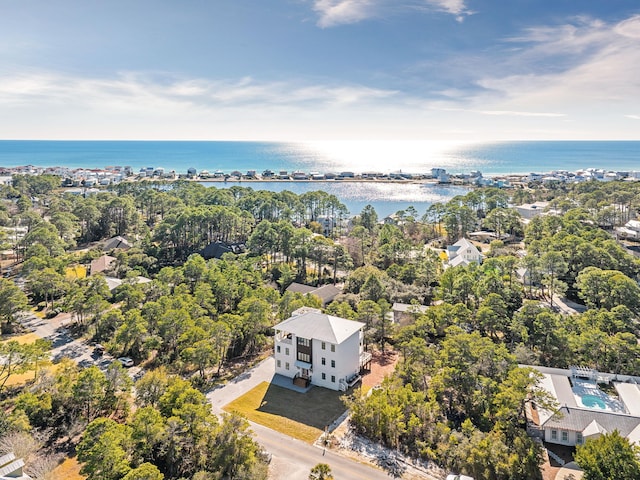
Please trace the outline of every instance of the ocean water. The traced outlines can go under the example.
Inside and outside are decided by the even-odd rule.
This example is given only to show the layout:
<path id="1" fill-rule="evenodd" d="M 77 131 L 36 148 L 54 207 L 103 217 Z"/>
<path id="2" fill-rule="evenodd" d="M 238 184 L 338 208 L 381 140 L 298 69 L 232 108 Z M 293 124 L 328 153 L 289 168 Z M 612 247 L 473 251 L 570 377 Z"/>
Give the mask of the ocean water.
<path id="1" fill-rule="evenodd" d="M 451 173 L 466 173 L 478 169 L 486 176 L 510 173 L 548 172 L 555 170 L 574 171 L 590 167 L 624 171 L 640 169 L 640 141 L 547 141 L 468 143 L 454 143 L 423 141 L 314 142 L 308 143 L 277 142 L 189 141 L 38 141 L 0 140 L 0 167 L 31 165 L 43 167 L 102 168 L 109 166 L 131 166 L 135 171 L 147 167 L 162 168 L 182 173 L 191 167 L 201 170 L 221 170 L 225 172 L 255 170 L 260 174 L 264 169 L 312 172 L 391 172 L 426 173 L 435 167 L 444 168 Z M 373 204 L 381 217 L 413 205 L 422 215 L 432 203 L 445 201 L 467 191 L 462 187 L 404 184 L 319 182 L 264 182 L 249 184 L 245 182 L 248 187 L 273 191 L 286 189 L 299 193 L 321 189 L 336 195 L 354 213 L 359 213 L 366 204 Z"/>
<path id="2" fill-rule="evenodd" d="M 295 170 L 328 172 L 345 171 L 362 172 L 367 171 L 425 173 L 436 167 L 445 168 L 452 174 L 480 170 L 486 175 L 513 173 L 546 172 L 554 170 L 576 170 L 590 167 L 620 170 L 640 170 L 640 141 L 542 141 L 475 143 L 454 143 L 421 141 L 315 142 L 311 143 L 200 141 L 24 141 L 0 140 L 0 167 L 30 165 L 47 167 L 62 166 L 73 168 L 98 168 L 130 165 L 136 170 L 150 166 L 185 172 L 190 167 L 212 171 L 253 170 Z"/>

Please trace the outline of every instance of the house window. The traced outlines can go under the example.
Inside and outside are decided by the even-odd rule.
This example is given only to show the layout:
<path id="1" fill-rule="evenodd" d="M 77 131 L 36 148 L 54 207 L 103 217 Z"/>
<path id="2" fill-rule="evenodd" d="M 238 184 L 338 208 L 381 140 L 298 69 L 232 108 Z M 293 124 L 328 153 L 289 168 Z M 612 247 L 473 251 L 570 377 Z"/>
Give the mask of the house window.
<path id="1" fill-rule="evenodd" d="M 323 373 L 321 374 L 322 380 L 326 380 L 326 373 Z"/>
<path id="2" fill-rule="evenodd" d="M 334 368 L 335 368 L 336 364 L 335 365 L 335 360 L 331 360 L 331 367 Z"/>
<path id="3" fill-rule="evenodd" d="M 289 362 L 286 362 L 285 365 L 285 369 L 288 370 L 290 369 L 290 365 Z"/>
<path id="4" fill-rule="evenodd" d="M 289 348 L 287 348 L 289 347 L 285 348 L 285 355 L 286 355 L 288 356 L 290 352 L 289 353 Z"/>
<path id="5" fill-rule="evenodd" d="M 558 433 L 557 430 L 552 430 L 551 433 L 551 439 L 553 440 L 557 440 L 558 435 L 556 434 Z"/>
<path id="6" fill-rule="evenodd" d="M 581 432 L 577 432 L 576 435 L 576 444 L 580 445 L 583 444 L 583 437 Z"/>
<path id="7" fill-rule="evenodd" d="M 311 346 L 310 345 L 310 340 L 305 338 L 297 337 L 297 344 L 300 345 L 307 347 Z"/>
<path id="8" fill-rule="evenodd" d="M 277 360 L 277 367 L 280 368 L 281 366 L 281 360 Z"/>
<path id="9" fill-rule="evenodd" d="M 298 352 L 297 357 L 298 360 L 308 363 L 311 363 L 311 358 L 309 354 Z"/>
<path id="10" fill-rule="evenodd" d="M 331 382 L 334 383 L 335 383 L 335 376 L 332 375 L 331 378 Z"/>
<path id="11" fill-rule="evenodd" d="M 281 351 L 281 347 L 278 345 L 276 348 L 277 353 L 280 353 Z"/>
<path id="12" fill-rule="evenodd" d="M 333 343 L 331 346 L 331 352 L 335 352 L 335 346 Z"/>
<path id="13" fill-rule="evenodd" d="M 324 351 L 326 348 L 326 342 L 322 342 L 321 345 L 321 347 Z"/>
<path id="14" fill-rule="evenodd" d="M 563 442 L 567 442 L 568 440 L 568 433 L 567 431 L 563 431 L 561 432 L 562 436 L 562 440 Z"/>
<path id="15" fill-rule="evenodd" d="M 321 358 L 321 363 L 322 365 L 326 365 L 326 358 L 324 357 Z"/>

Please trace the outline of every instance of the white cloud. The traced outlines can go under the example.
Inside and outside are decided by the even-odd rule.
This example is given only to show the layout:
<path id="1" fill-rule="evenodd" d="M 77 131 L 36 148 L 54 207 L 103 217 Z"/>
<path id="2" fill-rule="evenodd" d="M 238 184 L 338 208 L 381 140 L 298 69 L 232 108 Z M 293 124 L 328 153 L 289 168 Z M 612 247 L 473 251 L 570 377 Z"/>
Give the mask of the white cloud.
<path id="1" fill-rule="evenodd" d="M 640 120 L 640 115 L 625 115 L 625 117 L 636 120 Z"/>
<path id="2" fill-rule="evenodd" d="M 466 0 L 314 0 L 313 9 L 319 15 L 318 26 L 325 28 L 346 24 L 352 24 L 368 19 L 386 16 L 398 12 L 413 12 L 417 10 L 426 11 L 438 11 L 448 13 L 455 16 L 458 21 L 462 21 L 464 16 L 473 14 L 466 5 Z"/>
<path id="3" fill-rule="evenodd" d="M 455 16 L 458 21 L 463 22 L 464 16 L 473 14 L 473 12 L 469 10 L 466 4 L 465 0 L 425 0 L 427 4 L 431 5 L 437 9 L 451 14 Z"/>
<path id="4" fill-rule="evenodd" d="M 565 117 L 567 114 L 560 113 L 538 112 L 519 111 L 499 110 L 483 110 L 474 112 L 486 115 L 503 116 L 512 116 L 535 117 Z"/>
<path id="5" fill-rule="evenodd" d="M 314 9 L 320 17 L 317 25 L 324 28 L 344 24 L 356 23 L 376 15 L 377 7 L 380 1 L 370 0 L 315 0 L 314 5 Z"/>
<path id="6" fill-rule="evenodd" d="M 202 79 L 187 80 L 130 73 L 111 79 L 73 77 L 49 72 L 6 76 L 0 84 L 0 105 L 72 105 L 103 109 L 148 110 L 152 111 L 161 109 L 193 107 L 201 109 L 224 107 L 229 108 L 261 107 L 276 106 L 306 109 L 308 104 L 319 106 L 365 104 L 397 95 L 397 91 L 378 89 L 357 85 L 325 85 L 319 84 L 303 85 L 285 82 L 258 82 L 248 76 L 235 81 L 210 81 Z"/>
<path id="7" fill-rule="evenodd" d="M 598 20 L 579 18 L 575 23 L 551 27 L 540 27 L 529 29 L 522 37 L 509 39 L 509 42 L 523 43 L 523 48 L 492 68 L 503 75 L 486 74 L 475 82 L 485 90 L 475 96 L 474 102 L 481 110 L 534 111 L 541 109 L 594 113 L 628 110 L 630 105 L 640 105 L 640 16 L 635 16 L 616 24 L 607 24 Z"/>

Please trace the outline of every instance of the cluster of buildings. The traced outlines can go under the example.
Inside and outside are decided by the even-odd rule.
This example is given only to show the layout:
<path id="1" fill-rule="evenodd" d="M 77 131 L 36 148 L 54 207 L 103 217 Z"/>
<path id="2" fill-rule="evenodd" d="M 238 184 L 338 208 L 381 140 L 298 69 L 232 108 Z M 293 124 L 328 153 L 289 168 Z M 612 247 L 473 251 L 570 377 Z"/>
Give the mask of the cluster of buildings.
<path id="1" fill-rule="evenodd" d="M 562 170 L 558 170 L 546 173 L 530 173 L 524 178 L 528 182 L 540 182 L 544 183 L 553 182 L 570 182 L 572 183 L 590 181 L 592 180 L 605 182 L 619 180 L 624 180 L 635 181 L 640 180 L 640 171 L 614 171 L 597 168 L 589 168 L 573 172 Z"/>

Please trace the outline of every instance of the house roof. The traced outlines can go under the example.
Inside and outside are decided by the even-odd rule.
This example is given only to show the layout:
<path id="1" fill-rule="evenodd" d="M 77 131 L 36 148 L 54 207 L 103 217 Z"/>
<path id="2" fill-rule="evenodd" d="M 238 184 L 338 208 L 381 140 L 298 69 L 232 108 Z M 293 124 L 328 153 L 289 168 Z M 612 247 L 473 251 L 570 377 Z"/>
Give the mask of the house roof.
<path id="1" fill-rule="evenodd" d="M 103 247 L 103 251 L 109 251 L 115 249 L 128 249 L 132 247 L 132 244 L 128 240 L 121 236 L 116 236 L 106 241 Z"/>
<path id="2" fill-rule="evenodd" d="M 105 281 L 106 281 L 110 291 L 112 291 L 124 283 L 124 281 L 115 277 L 105 276 Z M 142 284 L 151 282 L 152 280 L 148 278 L 141 276 L 137 276 L 133 278 L 133 284 Z"/>
<path id="3" fill-rule="evenodd" d="M 629 412 L 632 415 L 640 417 L 640 386 L 636 384 L 631 383 L 615 382 L 614 385 L 618 395 Z"/>
<path id="4" fill-rule="evenodd" d="M 227 243 L 219 241 L 214 241 L 216 242 L 212 242 L 199 252 L 202 257 L 206 260 L 214 258 L 219 259 L 226 253 L 231 253 L 238 254 L 242 253 L 246 250 L 246 246 L 241 243 Z"/>
<path id="5" fill-rule="evenodd" d="M 17 480 L 24 479 L 30 479 L 30 477 L 22 472 L 22 468 L 26 465 L 22 458 L 17 458 L 13 452 L 0 457 L 0 480 L 7 479 Z"/>
<path id="6" fill-rule="evenodd" d="M 449 266 L 453 267 L 461 265 L 466 266 L 470 265 L 471 262 L 467 260 L 461 256 L 457 256 L 453 257 L 449 262 Z"/>
<path id="7" fill-rule="evenodd" d="M 114 257 L 105 254 L 98 258 L 92 261 L 90 267 L 90 274 L 100 273 L 110 269 L 112 265 L 117 259 Z"/>
<path id="8" fill-rule="evenodd" d="M 337 295 L 341 293 L 340 289 L 331 284 L 320 286 L 322 287 L 316 287 L 293 282 L 286 290 L 287 291 L 295 293 L 310 294 L 318 296 L 324 305 L 332 301 Z"/>
<path id="9" fill-rule="evenodd" d="M 293 282 L 285 290 L 294 293 L 298 293 L 307 294 L 313 292 L 317 287 L 312 286 L 299 283 Z"/>
<path id="10" fill-rule="evenodd" d="M 341 343 L 366 325 L 363 323 L 354 321 L 317 312 L 309 312 L 301 315 L 294 316 L 276 325 L 274 329 L 278 331 L 282 331 L 293 334 L 299 337 L 318 340 L 336 344 Z"/>
<path id="11" fill-rule="evenodd" d="M 472 248 L 477 250 L 477 247 L 474 245 L 467 239 L 463 237 L 464 238 L 461 238 L 456 242 L 448 248 L 450 248 L 455 251 L 459 250 L 460 249 Z"/>
<path id="12" fill-rule="evenodd" d="M 405 313 L 412 313 L 416 312 L 419 313 L 423 313 L 427 311 L 429 307 L 424 305 L 412 304 L 399 303 L 395 302 L 392 307 L 392 311 L 396 312 Z"/>
<path id="13" fill-rule="evenodd" d="M 617 429 L 621 436 L 626 437 L 634 431 L 640 424 L 640 417 L 636 417 L 628 415 L 588 409 L 573 408 L 564 406 L 559 409 L 559 414 L 554 415 L 544 422 L 543 428 L 555 428 L 579 432 L 594 434 L 598 432 L 612 432 Z"/>

